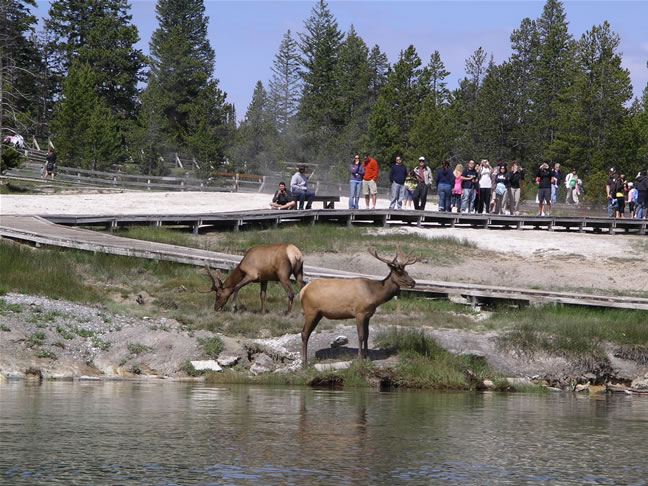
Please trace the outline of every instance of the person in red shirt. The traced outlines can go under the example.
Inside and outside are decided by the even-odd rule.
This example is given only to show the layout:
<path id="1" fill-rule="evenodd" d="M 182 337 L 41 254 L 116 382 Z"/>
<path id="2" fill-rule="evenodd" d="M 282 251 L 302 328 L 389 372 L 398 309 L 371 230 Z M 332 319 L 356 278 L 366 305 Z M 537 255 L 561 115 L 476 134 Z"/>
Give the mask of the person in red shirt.
<path id="1" fill-rule="evenodd" d="M 369 209 L 370 199 L 371 197 L 371 209 L 375 209 L 377 196 L 377 182 L 379 171 L 379 167 L 377 161 L 370 157 L 368 153 L 365 153 L 363 163 L 364 169 L 364 173 L 362 185 L 363 193 L 365 197 L 366 204 L 366 208 Z"/>

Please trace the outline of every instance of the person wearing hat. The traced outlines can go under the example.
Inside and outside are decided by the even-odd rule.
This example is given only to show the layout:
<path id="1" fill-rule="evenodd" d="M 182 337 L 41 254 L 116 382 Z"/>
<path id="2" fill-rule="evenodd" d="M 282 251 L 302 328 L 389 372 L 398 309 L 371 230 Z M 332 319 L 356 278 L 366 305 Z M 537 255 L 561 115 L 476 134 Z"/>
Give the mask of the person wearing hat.
<path id="1" fill-rule="evenodd" d="M 296 200 L 299 202 L 299 209 L 304 209 L 304 204 L 307 200 L 306 209 L 311 209 L 313 200 L 315 196 L 314 192 L 308 189 L 308 177 L 305 175 L 306 171 L 306 167 L 302 164 L 292 177 L 291 180 L 291 192 Z"/>
<path id="2" fill-rule="evenodd" d="M 424 211 L 425 209 L 427 199 L 428 189 L 433 183 L 433 177 L 431 169 L 425 164 L 425 159 L 422 155 L 418 160 L 418 166 L 413 171 L 417 181 L 417 185 L 414 191 L 413 200 L 415 210 L 419 209 Z"/>
<path id="3" fill-rule="evenodd" d="M 614 196 L 614 192 L 616 185 L 617 178 L 616 173 L 614 168 L 610 168 L 608 177 L 606 181 L 606 189 L 608 205 L 608 217 L 613 217 L 615 214 L 615 205 L 616 199 Z"/>

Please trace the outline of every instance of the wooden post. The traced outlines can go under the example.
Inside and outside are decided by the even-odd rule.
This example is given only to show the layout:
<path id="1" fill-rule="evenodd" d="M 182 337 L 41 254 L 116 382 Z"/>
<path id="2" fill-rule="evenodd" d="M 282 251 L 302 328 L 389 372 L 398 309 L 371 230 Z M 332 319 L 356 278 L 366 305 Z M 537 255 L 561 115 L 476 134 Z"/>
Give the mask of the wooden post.
<path id="1" fill-rule="evenodd" d="M 180 168 L 184 168 L 182 163 L 179 157 L 177 151 L 175 154 L 176 167 Z"/>

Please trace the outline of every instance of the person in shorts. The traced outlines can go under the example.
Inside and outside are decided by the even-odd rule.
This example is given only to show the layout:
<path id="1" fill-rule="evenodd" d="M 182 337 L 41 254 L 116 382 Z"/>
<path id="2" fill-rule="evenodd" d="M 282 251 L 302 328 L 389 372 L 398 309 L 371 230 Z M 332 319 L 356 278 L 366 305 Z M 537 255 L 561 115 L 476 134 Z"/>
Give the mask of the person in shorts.
<path id="1" fill-rule="evenodd" d="M 370 209 L 370 198 L 371 200 L 371 209 L 376 209 L 377 189 L 377 182 L 379 171 L 379 167 L 377 161 L 369 156 L 369 154 L 365 153 L 363 162 L 364 172 L 362 186 L 362 190 L 365 197 L 366 205 L 366 209 Z"/>
<path id="2" fill-rule="evenodd" d="M 551 201 L 553 178 L 553 172 L 549 167 L 548 163 L 543 163 L 539 168 L 536 175 L 536 182 L 538 185 L 538 202 L 539 206 L 537 216 L 551 216 Z M 544 213 L 543 211 L 546 203 L 546 210 Z"/>

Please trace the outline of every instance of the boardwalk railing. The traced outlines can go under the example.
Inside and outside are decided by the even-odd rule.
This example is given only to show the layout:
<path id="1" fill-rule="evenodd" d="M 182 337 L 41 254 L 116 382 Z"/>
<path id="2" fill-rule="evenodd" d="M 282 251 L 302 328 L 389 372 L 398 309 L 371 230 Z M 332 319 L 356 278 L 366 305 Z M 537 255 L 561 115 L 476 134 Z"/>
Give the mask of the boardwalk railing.
<path id="1" fill-rule="evenodd" d="M 96 185 L 137 189 L 178 191 L 177 190 L 229 192 L 248 191 L 259 192 L 264 187 L 265 177 L 257 175 L 218 173 L 209 179 L 205 180 L 189 177 L 179 177 L 136 175 L 131 175 L 120 172 L 107 172 L 61 166 L 57 166 L 55 180 L 79 184 Z M 12 169 L 5 176 L 12 177 L 34 179 L 42 177 L 43 163 L 27 162 L 20 167 Z M 30 160 L 36 160 L 31 155 Z"/>

